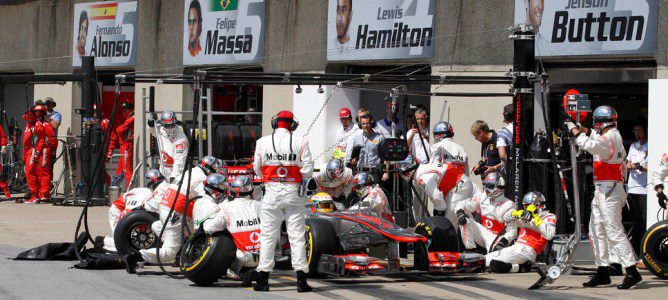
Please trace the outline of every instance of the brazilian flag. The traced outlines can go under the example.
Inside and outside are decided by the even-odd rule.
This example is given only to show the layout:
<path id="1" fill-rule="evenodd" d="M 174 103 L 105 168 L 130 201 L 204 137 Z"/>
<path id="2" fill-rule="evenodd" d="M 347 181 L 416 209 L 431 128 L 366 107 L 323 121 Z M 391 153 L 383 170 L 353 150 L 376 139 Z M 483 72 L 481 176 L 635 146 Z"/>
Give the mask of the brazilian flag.
<path id="1" fill-rule="evenodd" d="M 211 11 L 228 11 L 237 10 L 238 2 L 238 0 L 210 0 L 211 2 Z"/>

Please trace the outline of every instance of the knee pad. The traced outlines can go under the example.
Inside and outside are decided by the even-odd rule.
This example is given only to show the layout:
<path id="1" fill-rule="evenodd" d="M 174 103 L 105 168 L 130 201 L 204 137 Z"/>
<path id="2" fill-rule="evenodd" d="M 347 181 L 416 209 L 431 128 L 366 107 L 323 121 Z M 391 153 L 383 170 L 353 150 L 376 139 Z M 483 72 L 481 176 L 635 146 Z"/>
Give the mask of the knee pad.
<path id="1" fill-rule="evenodd" d="M 520 273 L 527 272 L 531 272 L 532 266 L 533 266 L 533 262 L 531 261 L 527 261 L 524 263 L 519 265 L 519 271 Z"/>
<path id="2" fill-rule="evenodd" d="M 512 268 L 512 264 L 497 260 L 491 260 L 490 265 L 490 271 L 494 273 L 508 273 L 510 272 Z"/>

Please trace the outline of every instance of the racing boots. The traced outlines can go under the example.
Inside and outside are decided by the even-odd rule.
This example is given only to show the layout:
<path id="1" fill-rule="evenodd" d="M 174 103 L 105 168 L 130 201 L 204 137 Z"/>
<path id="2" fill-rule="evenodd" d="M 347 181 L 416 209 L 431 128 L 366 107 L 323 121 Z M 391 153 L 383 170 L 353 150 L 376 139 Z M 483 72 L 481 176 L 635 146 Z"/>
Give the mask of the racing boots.
<path id="1" fill-rule="evenodd" d="M 268 279 L 269 277 L 269 272 L 262 271 L 258 273 L 256 283 L 254 287 L 252 288 L 256 291 L 260 291 L 264 292 L 269 291 Z"/>
<path id="2" fill-rule="evenodd" d="M 636 266 L 626 267 L 626 275 L 623 280 L 622 284 L 618 285 L 617 284 L 617 289 L 628 289 L 642 280 L 642 278 L 637 269 Z"/>
<path id="3" fill-rule="evenodd" d="M 138 262 L 144 261 L 143 256 L 142 258 L 141 253 L 137 252 L 133 252 L 135 253 L 128 254 L 124 256 L 124 258 L 126 265 L 126 269 L 127 273 L 134 274 L 136 273 L 136 269 L 138 268 Z"/>
<path id="4" fill-rule="evenodd" d="M 583 283 L 583 287 L 594 287 L 600 285 L 607 285 L 611 283 L 611 281 L 609 271 L 609 267 L 607 266 L 599 266 L 597 269 L 597 273 L 587 282 Z"/>
<path id="5" fill-rule="evenodd" d="M 297 286 L 298 290 L 297 290 L 299 293 L 310 292 L 312 291 L 312 288 L 308 285 L 306 277 L 306 273 L 300 270 L 296 272 L 297 278 Z"/>
<path id="6" fill-rule="evenodd" d="M 611 263 L 609 269 L 610 267 L 610 276 L 622 276 L 624 275 L 623 270 L 624 269 L 621 264 L 617 263 Z"/>
<path id="7" fill-rule="evenodd" d="M 241 276 L 242 282 L 241 286 L 244 287 L 251 287 L 254 280 L 257 280 L 258 276 L 258 272 L 254 269 L 250 269 L 241 272 Z"/>

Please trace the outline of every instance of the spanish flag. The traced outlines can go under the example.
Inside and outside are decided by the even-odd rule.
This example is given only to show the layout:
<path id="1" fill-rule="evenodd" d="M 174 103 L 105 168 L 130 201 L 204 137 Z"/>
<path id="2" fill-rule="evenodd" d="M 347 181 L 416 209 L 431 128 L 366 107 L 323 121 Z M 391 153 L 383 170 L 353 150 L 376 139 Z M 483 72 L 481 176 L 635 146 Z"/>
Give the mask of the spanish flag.
<path id="1" fill-rule="evenodd" d="M 118 3 L 105 3 L 101 4 L 89 5 L 89 12 L 92 20 L 104 20 L 115 19 L 117 11 L 117 7 Z"/>

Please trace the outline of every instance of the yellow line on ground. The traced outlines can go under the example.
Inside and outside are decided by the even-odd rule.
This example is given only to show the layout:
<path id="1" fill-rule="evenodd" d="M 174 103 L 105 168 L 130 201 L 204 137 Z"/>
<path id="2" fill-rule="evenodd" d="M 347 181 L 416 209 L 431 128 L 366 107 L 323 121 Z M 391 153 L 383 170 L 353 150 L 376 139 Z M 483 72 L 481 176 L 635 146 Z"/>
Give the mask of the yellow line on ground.
<path id="1" fill-rule="evenodd" d="M 282 279 L 286 279 L 294 281 L 296 281 L 296 278 L 295 277 L 280 275 L 275 275 L 275 277 L 282 278 Z"/>

